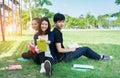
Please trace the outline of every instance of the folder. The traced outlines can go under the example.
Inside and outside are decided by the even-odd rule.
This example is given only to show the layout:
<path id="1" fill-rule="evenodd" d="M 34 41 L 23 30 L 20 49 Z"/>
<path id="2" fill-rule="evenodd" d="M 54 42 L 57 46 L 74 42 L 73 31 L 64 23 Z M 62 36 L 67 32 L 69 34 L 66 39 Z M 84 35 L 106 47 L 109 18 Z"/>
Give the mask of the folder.
<path id="1" fill-rule="evenodd" d="M 44 39 L 44 41 L 39 41 L 41 40 L 37 39 L 37 48 L 43 51 L 43 52 L 47 52 L 47 43 Z"/>

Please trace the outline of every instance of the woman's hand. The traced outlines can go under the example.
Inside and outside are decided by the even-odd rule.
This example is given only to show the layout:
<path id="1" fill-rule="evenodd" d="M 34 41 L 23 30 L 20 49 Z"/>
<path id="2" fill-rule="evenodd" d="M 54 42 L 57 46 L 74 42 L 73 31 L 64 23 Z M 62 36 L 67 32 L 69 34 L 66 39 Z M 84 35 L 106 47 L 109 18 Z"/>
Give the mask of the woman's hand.
<path id="1" fill-rule="evenodd" d="M 47 44 L 50 44 L 52 42 L 49 40 L 48 39 Z"/>
<path id="2" fill-rule="evenodd" d="M 41 50 L 36 48 L 38 47 L 36 45 L 35 49 L 36 53 L 40 53 L 44 51 Z"/>
<path id="3" fill-rule="evenodd" d="M 38 36 L 38 39 L 41 41 L 45 41 L 45 38 Z"/>
<path id="4" fill-rule="evenodd" d="M 45 41 L 45 39 L 44 38 L 40 38 L 40 41 Z"/>

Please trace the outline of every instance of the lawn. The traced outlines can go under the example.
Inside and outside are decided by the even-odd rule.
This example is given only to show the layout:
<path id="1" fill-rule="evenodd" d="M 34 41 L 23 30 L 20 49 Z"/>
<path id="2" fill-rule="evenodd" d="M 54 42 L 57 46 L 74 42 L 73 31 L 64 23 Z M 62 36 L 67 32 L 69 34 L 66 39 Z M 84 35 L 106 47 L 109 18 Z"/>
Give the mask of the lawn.
<path id="1" fill-rule="evenodd" d="M 64 41 L 65 46 L 72 43 L 77 43 L 81 46 L 88 46 L 94 50 L 98 53 L 107 55 L 111 55 L 115 58 L 113 60 L 105 61 L 98 61 L 89 59 L 83 56 L 78 59 L 74 61 L 68 62 L 64 62 L 58 63 L 53 66 L 53 73 L 51 77 L 52 78 L 120 78 L 120 66 L 119 68 L 120 62 L 120 34 L 120 30 L 81 30 L 77 31 L 70 30 L 72 31 L 63 31 Z M 27 47 L 27 45 L 28 41 L 32 41 L 32 33 L 29 33 L 29 31 L 24 31 L 22 36 L 8 37 L 7 35 L 5 42 L 0 41 L 0 68 L 6 67 L 7 66 L 11 64 L 18 64 L 22 65 L 23 68 L 20 70 L 9 71 L 7 70 L 0 70 L 0 78 L 45 78 L 47 77 L 43 74 L 39 74 L 39 70 L 40 66 L 33 63 L 35 62 L 31 61 L 33 60 L 23 61 L 16 60 L 21 57 L 21 53 L 22 53 L 28 50 Z M 85 64 L 92 65 L 96 68 L 92 70 L 83 71 L 79 71 L 73 70 L 71 68 L 73 64 Z"/>

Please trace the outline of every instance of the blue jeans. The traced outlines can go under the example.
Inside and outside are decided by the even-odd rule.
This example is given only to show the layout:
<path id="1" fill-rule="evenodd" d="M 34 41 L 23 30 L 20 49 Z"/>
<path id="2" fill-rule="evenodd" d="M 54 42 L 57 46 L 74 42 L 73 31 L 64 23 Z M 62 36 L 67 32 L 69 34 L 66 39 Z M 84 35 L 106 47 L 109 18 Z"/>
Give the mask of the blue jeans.
<path id="1" fill-rule="evenodd" d="M 101 56 L 94 51 L 88 47 L 81 47 L 77 49 L 75 50 L 77 51 L 71 52 L 66 53 L 64 58 L 61 60 L 65 61 L 69 61 L 74 60 L 78 58 L 83 55 L 91 59 L 97 60 L 101 59 Z"/>

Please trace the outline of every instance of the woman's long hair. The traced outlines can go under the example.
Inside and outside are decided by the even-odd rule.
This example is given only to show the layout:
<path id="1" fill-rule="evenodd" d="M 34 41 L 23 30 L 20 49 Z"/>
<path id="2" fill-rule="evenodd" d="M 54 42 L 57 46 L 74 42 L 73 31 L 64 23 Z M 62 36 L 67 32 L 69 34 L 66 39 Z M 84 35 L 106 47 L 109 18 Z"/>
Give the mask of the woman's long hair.
<path id="1" fill-rule="evenodd" d="M 38 33 L 40 35 L 45 35 L 49 33 L 51 29 L 51 26 L 49 21 L 47 17 L 44 17 L 40 19 L 40 21 Z M 41 26 L 41 25 L 43 21 L 47 21 L 48 23 L 48 27 L 46 31 L 44 32 L 42 31 Z"/>

